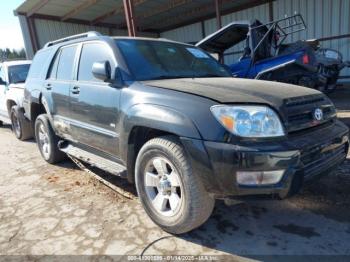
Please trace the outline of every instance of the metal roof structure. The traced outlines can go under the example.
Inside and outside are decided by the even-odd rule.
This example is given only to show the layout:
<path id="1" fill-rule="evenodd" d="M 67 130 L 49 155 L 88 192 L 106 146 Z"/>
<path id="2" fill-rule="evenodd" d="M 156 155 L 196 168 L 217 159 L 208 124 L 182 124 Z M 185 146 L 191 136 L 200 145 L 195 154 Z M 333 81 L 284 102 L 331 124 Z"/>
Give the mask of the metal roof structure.
<path id="1" fill-rule="evenodd" d="M 268 2 L 272 2 L 274 0 L 180 0 L 27 0 L 15 10 L 15 14 L 27 17 L 38 18 L 49 20 L 60 21 L 106 27 L 120 29 L 127 29 L 127 20 L 126 9 L 130 7 L 132 11 L 131 18 L 136 24 L 136 30 L 142 32 L 149 32 L 158 33 L 188 24 L 215 17 L 219 8 L 221 15 L 237 11 Z"/>
<path id="2" fill-rule="evenodd" d="M 226 25 L 234 21 L 257 19 L 266 22 L 282 18 L 286 15 L 292 15 L 296 13 L 303 14 L 308 30 L 290 36 L 290 42 L 299 40 L 316 38 L 322 42 L 322 46 L 335 49 L 341 52 L 345 60 L 350 60 L 350 1 L 340 0 L 28 0 L 24 1 L 14 12 L 19 18 L 27 56 L 28 59 L 32 58 L 37 50 L 41 48 L 48 42 L 69 36 L 93 31 L 97 31 L 104 35 L 117 36 L 128 36 L 160 37 L 188 43 L 196 43 Z M 225 53 L 225 62 L 231 63 L 239 59 L 244 44 L 232 48 Z M 350 68 L 342 70 L 342 77 L 350 78 Z"/>

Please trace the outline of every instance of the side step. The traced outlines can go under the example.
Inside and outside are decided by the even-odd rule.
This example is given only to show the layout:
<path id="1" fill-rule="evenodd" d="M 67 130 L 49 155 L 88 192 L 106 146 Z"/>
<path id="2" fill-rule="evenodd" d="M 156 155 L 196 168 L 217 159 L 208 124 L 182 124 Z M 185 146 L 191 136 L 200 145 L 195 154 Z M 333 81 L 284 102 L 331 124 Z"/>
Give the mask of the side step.
<path id="1" fill-rule="evenodd" d="M 72 144 L 62 141 L 60 141 L 58 145 L 59 149 L 63 152 L 80 160 L 92 166 L 96 167 L 114 175 L 120 176 L 123 177 L 127 177 L 127 172 L 126 167 L 122 165 L 108 159 L 101 157 L 89 152 L 72 145 Z"/>

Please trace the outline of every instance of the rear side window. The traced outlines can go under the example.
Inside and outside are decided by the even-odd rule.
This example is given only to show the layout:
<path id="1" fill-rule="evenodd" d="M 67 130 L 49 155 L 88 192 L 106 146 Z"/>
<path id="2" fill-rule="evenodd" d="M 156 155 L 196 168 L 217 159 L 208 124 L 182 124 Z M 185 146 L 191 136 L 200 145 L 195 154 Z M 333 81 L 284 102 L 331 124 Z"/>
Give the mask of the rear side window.
<path id="1" fill-rule="evenodd" d="M 29 73 L 28 74 L 28 78 L 40 78 L 41 74 L 47 63 L 47 59 L 48 60 L 50 56 L 48 51 L 41 51 L 36 54 L 30 67 Z"/>
<path id="2" fill-rule="evenodd" d="M 80 61 L 79 63 L 78 78 L 79 81 L 101 81 L 101 80 L 94 78 L 93 74 L 92 73 L 92 69 L 93 63 L 97 62 L 108 61 L 112 64 L 113 64 L 109 50 L 109 47 L 101 43 L 87 43 L 85 44 L 84 44 L 82 49 Z"/>
<path id="3" fill-rule="evenodd" d="M 60 80 L 72 80 L 73 74 L 75 56 L 77 48 L 76 44 L 73 46 L 65 47 L 61 49 L 61 51 L 57 68 L 57 76 L 56 78 Z"/>

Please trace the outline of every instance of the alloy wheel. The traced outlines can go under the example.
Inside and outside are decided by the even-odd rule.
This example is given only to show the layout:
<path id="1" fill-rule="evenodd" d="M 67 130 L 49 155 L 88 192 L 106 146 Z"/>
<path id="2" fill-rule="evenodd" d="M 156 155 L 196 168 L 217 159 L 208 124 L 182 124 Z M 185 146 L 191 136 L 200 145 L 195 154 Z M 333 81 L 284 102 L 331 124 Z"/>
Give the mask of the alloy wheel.
<path id="1" fill-rule="evenodd" d="M 160 214 L 164 216 L 172 216 L 176 215 L 179 211 L 183 201 L 183 188 L 178 171 L 176 169 L 169 160 L 164 157 L 156 157 L 151 159 L 146 166 L 144 174 L 144 183 L 146 194 L 153 208 Z"/>
<path id="2" fill-rule="evenodd" d="M 48 134 L 43 123 L 40 123 L 38 133 L 39 143 L 40 149 L 45 159 L 49 159 L 50 157 L 51 147 L 49 139 Z"/>
<path id="3" fill-rule="evenodd" d="M 12 113 L 11 116 L 12 128 L 15 133 L 17 137 L 20 137 L 21 133 L 21 129 L 19 120 L 15 113 Z"/>

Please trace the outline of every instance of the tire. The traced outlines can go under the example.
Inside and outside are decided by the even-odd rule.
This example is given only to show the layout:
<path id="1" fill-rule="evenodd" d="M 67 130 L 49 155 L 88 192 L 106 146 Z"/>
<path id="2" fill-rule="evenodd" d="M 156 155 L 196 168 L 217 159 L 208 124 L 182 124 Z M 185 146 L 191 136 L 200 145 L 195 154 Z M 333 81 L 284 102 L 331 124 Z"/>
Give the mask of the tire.
<path id="1" fill-rule="evenodd" d="M 151 139 L 142 147 L 136 159 L 135 172 L 135 179 L 137 191 L 141 202 L 146 212 L 153 221 L 164 230 L 170 233 L 177 234 L 185 233 L 194 229 L 200 226 L 208 219 L 212 212 L 215 204 L 215 199 L 209 196 L 200 180 L 192 171 L 191 166 L 183 148 L 176 138 L 169 136 Z"/>
<path id="2" fill-rule="evenodd" d="M 32 138 L 34 136 L 32 127 L 30 121 L 25 118 L 23 109 L 16 105 L 11 108 L 10 115 L 12 130 L 15 134 L 16 138 L 22 141 Z"/>
<path id="3" fill-rule="evenodd" d="M 66 157 L 65 153 L 59 150 L 58 147 L 59 137 L 55 135 L 55 134 L 51 126 L 47 114 L 42 114 L 37 117 L 35 124 L 35 136 L 38 147 L 41 154 L 45 161 L 51 164 L 54 164 L 63 161 Z"/>

